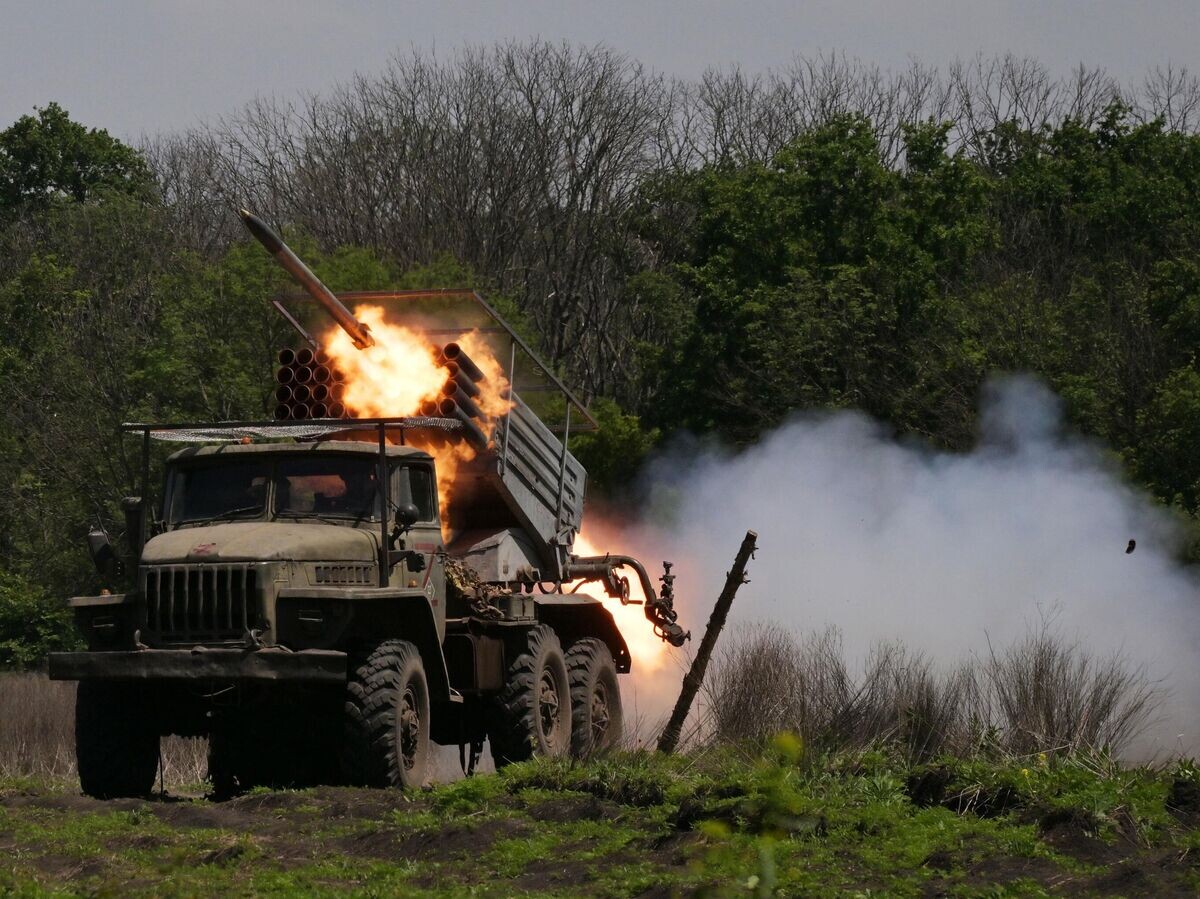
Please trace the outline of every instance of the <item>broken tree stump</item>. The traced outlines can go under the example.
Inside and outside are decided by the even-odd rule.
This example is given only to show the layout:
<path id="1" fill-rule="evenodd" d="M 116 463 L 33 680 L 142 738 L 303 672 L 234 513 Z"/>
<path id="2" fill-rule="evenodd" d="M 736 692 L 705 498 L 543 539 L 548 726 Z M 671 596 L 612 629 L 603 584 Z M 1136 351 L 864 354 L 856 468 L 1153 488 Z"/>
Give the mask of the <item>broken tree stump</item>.
<path id="1" fill-rule="evenodd" d="M 672 753 L 676 748 L 682 733 L 683 726 L 695 697 L 701 685 L 717 639 L 726 622 L 733 599 L 739 587 L 746 582 L 745 571 L 746 565 L 756 549 L 757 534 L 753 531 L 747 531 L 738 552 L 733 566 L 727 575 L 725 585 L 713 608 L 702 642 L 683 681 L 681 691 L 671 716 L 658 741 L 657 750 L 664 753 Z"/>

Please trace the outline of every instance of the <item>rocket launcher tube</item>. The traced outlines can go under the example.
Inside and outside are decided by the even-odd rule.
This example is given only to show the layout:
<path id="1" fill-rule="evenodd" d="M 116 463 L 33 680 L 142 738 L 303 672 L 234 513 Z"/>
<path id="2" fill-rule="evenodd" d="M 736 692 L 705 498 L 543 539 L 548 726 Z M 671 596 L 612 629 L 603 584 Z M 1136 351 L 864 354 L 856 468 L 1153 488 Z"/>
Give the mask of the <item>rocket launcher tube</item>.
<path id="1" fill-rule="evenodd" d="M 296 279 L 309 295 L 331 315 L 336 322 L 349 336 L 358 349 L 365 349 L 375 344 L 368 327 L 357 320 L 328 288 L 324 285 L 286 244 L 257 216 L 245 209 L 241 209 L 239 213 L 248 230 L 281 265 Z"/>
<path id="2" fill-rule="evenodd" d="M 486 376 L 478 366 L 466 353 L 457 342 L 450 342 L 443 347 L 441 355 L 444 360 L 455 363 L 460 371 L 475 382 L 486 380 Z"/>

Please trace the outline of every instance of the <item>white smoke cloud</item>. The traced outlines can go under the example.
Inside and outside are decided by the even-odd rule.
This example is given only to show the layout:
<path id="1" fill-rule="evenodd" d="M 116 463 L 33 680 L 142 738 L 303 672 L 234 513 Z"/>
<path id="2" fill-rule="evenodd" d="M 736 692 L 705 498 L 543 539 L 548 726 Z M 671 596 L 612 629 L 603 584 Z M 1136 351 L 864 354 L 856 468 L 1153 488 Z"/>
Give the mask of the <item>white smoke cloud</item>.
<path id="1" fill-rule="evenodd" d="M 677 449 L 655 460 L 644 474 L 649 522 L 628 541 L 630 548 L 677 562 L 680 618 L 698 640 L 745 529 L 757 530 L 759 551 L 732 609 L 730 622 L 771 621 L 805 631 L 835 626 L 842 631 L 849 655 L 860 658 L 876 641 L 897 639 L 949 664 L 1012 641 L 1050 615 L 1061 633 L 1100 653 L 1120 652 L 1168 689 L 1170 697 L 1153 735 L 1158 752 L 1196 751 L 1200 738 L 1200 593 L 1196 579 L 1174 560 L 1179 532 L 1170 514 L 1121 480 L 1120 472 L 1099 448 L 1063 430 L 1059 400 L 1045 387 L 1028 377 L 997 380 L 985 390 L 978 446 L 968 454 L 950 454 L 892 437 L 882 426 L 857 413 L 802 414 L 736 455 L 711 446 Z M 660 714 L 674 700 L 678 665 L 652 677 L 633 678 L 625 697 L 644 714 Z M 1135 553 L 1125 553 L 1129 539 L 1138 541 Z"/>

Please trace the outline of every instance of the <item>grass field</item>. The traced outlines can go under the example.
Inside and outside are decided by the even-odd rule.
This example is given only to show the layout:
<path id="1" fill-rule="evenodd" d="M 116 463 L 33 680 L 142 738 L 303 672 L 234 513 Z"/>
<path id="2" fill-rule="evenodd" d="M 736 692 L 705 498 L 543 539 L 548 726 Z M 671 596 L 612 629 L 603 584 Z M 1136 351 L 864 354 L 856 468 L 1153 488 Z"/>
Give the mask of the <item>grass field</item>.
<path id="1" fill-rule="evenodd" d="M 299 791 L 259 791 L 222 803 L 177 793 L 153 799 L 101 802 L 81 797 L 69 781 L 7 778 L 0 784 L 0 893 L 15 895 L 326 894 L 453 896 L 740 896 L 878 896 L 1195 895 L 1200 889 L 1200 773 L 1182 762 L 1168 770 L 1126 769 L 1100 757 L 935 761 L 913 767 L 876 752 L 809 758 L 796 739 L 784 737 L 761 757 L 746 757 L 731 749 L 683 757 L 627 754 L 583 764 L 543 760 L 409 794 L 330 787 Z"/>
<path id="2" fill-rule="evenodd" d="M 941 674 L 903 648 L 883 647 L 856 677 L 828 635 L 800 641 L 769 627 L 733 636 L 706 688 L 705 733 L 678 757 L 633 750 L 584 763 L 540 760 L 407 793 L 334 787 L 253 792 L 221 803 L 207 799 L 205 740 L 164 739 L 161 795 L 104 803 L 80 796 L 72 760 L 74 688 L 34 674 L 0 674 L 0 895 L 248 895 L 479 896 L 878 896 L 1197 895 L 1200 891 L 1200 769 L 1187 760 L 1132 767 L 1087 747 L 1131 739 L 1154 709 L 1155 694 L 1139 675 L 1116 660 L 1097 660 L 1079 647 L 1036 635 L 974 668 Z"/>

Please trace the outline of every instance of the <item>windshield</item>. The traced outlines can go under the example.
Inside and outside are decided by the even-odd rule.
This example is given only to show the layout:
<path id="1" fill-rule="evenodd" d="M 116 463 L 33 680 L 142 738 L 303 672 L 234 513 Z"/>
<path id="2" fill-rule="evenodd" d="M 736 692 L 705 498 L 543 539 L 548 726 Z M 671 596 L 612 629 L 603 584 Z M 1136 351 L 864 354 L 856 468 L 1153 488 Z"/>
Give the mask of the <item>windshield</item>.
<path id="1" fill-rule="evenodd" d="M 222 518 L 240 519 L 261 517 L 265 507 L 269 469 L 265 461 L 255 460 L 217 465 L 189 467 L 181 470 L 175 483 L 175 495 L 171 504 L 171 522 L 176 523 L 206 521 Z"/>
<path id="2" fill-rule="evenodd" d="M 245 520 L 262 518 L 266 512 L 268 485 L 273 483 L 273 508 L 275 516 L 362 519 L 378 519 L 377 462 L 370 458 L 330 454 L 299 457 L 264 458 L 242 461 L 223 460 L 218 464 L 181 466 L 173 477 L 169 519 L 172 525 L 201 523 L 222 520 Z"/>
<path id="3" fill-rule="evenodd" d="M 275 474 L 275 510 L 277 515 L 301 516 L 340 517 L 359 519 L 378 518 L 377 465 L 373 459 L 350 456 L 313 456 L 302 458 L 283 458 L 277 464 Z"/>

